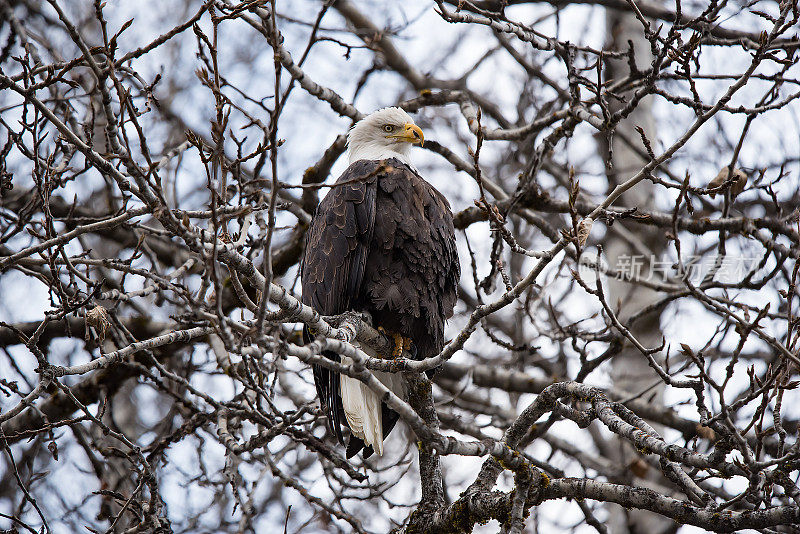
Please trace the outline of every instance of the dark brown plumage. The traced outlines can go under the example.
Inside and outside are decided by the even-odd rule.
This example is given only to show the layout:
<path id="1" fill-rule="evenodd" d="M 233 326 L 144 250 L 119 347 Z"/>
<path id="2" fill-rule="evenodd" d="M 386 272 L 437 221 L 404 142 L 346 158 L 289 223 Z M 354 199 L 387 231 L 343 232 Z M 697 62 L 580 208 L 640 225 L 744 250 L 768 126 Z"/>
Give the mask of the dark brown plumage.
<path id="1" fill-rule="evenodd" d="M 394 158 L 380 161 L 360 160 L 350 165 L 320 204 L 309 229 L 302 269 L 302 300 L 324 315 L 339 314 L 349 310 L 369 312 L 375 326 L 412 339 L 419 359 L 435 356 L 444 347 L 444 322 L 453 314 L 460 271 L 455 242 L 452 213 L 446 199 L 407 165 Z M 339 375 L 315 365 L 314 376 L 317 390 L 333 431 L 339 440 L 343 441 L 340 425 L 344 424 Z M 348 458 L 364 447 L 364 457 L 372 455 L 372 447 L 365 447 L 361 439 L 351 436 L 347 451 Z M 394 426 L 398 416 L 382 404 L 384 438 Z M 339 361 L 339 355 L 327 352 L 326 357 Z"/>

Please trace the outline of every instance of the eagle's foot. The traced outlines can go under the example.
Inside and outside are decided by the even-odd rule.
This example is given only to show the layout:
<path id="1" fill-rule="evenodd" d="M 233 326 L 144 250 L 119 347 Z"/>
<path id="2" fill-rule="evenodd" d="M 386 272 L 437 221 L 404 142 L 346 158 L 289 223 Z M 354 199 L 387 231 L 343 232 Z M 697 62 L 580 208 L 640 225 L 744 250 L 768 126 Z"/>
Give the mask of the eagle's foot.
<path id="1" fill-rule="evenodd" d="M 411 341 L 409 338 L 405 338 L 401 335 L 397 333 L 392 334 L 395 346 L 392 354 L 391 358 L 396 359 L 402 357 L 403 352 L 406 347 L 410 347 Z"/>
<path id="2" fill-rule="evenodd" d="M 412 339 L 404 337 L 398 333 L 389 333 L 382 327 L 378 327 L 377 330 L 391 337 L 394 342 L 394 347 L 390 359 L 397 359 L 402 357 L 404 351 L 409 350 L 410 352 L 412 345 Z"/>

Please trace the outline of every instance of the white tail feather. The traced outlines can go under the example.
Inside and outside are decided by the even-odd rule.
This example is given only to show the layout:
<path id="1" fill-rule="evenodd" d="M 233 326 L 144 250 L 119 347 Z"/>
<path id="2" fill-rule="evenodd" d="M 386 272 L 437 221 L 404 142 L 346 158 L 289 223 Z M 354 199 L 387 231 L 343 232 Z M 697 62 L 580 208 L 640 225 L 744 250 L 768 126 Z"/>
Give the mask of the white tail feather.
<path id="1" fill-rule="evenodd" d="M 354 378 L 342 375 L 340 381 L 340 392 L 345 415 L 348 425 L 355 436 L 363 440 L 367 446 L 372 446 L 374 450 L 379 456 L 383 456 L 383 429 L 380 397 L 365 384 Z M 372 373 L 394 393 L 402 399 L 405 395 L 405 384 L 401 375 L 376 371 Z M 348 357 L 342 357 L 342 363 L 346 365 L 353 362 Z"/>
<path id="2" fill-rule="evenodd" d="M 341 376 L 340 387 L 344 410 L 347 421 L 353 434 L 364 441 L 366 445 L 371 445 L 378 455 L 383 455 L 382 417 L 379 397 L 364 384 L 358 380 L 347 376 Z"/>

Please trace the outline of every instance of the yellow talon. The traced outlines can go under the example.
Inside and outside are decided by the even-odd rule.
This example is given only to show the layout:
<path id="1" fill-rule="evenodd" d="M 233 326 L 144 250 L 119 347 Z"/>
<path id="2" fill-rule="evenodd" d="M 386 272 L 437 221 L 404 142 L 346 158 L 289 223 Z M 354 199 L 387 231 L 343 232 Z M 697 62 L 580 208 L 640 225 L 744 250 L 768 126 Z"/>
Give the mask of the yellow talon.
<path id="1" fill-rule="evenodd" d="M 392 359 L 396 359 L 402 356 L 404 350 L 405 344 L 405 339 L 399 334 L 396 333 L 391 336 L 393 337 L 395 346 L 392 355 Z"/>
<path id="2" fill-rule="evenodd" d="M 394 347 L 391 355 L 391 359 L 396 359 L 402 357 L 403 351 L 410 349 L 412 342 L 410 338 L 404 338 L 401 334 L 397 333 L 391 333 L 387 332 L 384 328 L 379 326 L 377 330 L 389 336 L 391 336 L 394 342 Z"/>

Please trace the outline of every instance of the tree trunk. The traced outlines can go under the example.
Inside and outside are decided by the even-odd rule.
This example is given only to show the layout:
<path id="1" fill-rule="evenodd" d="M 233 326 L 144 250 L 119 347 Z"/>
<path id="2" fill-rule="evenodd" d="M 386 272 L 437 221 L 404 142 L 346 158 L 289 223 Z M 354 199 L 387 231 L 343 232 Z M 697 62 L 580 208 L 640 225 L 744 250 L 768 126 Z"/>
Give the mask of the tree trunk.
<path id="1" fill-rule="evenodd" d="M 652 96 L 642 100 L 633 112 L 618 125 L 611 140 L 610 162 L 607 154 L 609 189 L 631 177 L 647 162 L 640 154 L 646 150 L 636 127 L 641 127 L 650 142 L 655 144 L 656 132 L 652 110 Z M 652 258 L 659 259 L 665 246 L 660 234 L 643 226 L 618 221 L 611 228 L 605 251 L 612 271 L 648 277 Z M 613 360 L 611 372 L 615 390 L 635 394 L 644 393 L 643 397 L 653 403 L 663 404 L 663 385 L 650 367 L 645 356 L 629 343 Z M 641 23 L 631 13 L 607 10 L 609 49 L 627 51 L 632 44 L 637 69 L 644 70 L 651 64 L 652 56 L 649 43 L 643 34 Z M 657 292 L 610 277 L 607 282 L 609 304 L 615 311 L 623 325 L 640 310 L 653 302 Z M 644 533 L 653 534 L 673 531 L 676 524 L 671 520 L 649 512 L 625 509 L 611 505 L 611 533 Z M 615 441 L 607 446 L 613 449 L 607 452 L 622 466 L 633 466 L 625 470 L 635 485 L 648 486 L 648 478 L 660 478 L 658 472 L 646 468 L 640 453 L 626 441 Z M 630 331 L 645 347 L 652 348 L 661 342 L 660 313 L 651 313 L 636 320 Z M 655 186 L 650 181 L 643 181 L 623 195 L 619 203 L 627 207 L 637 206 L 646 209 L 654 207 Z M 608 80 L 624 78 L 630 71 L 629 63 L 625 60 L 607 60 L 605 73 Z M 612 111 L 617 111 L 612 100 Z M 645 477 L 639 479 L 634 472 Z"/>

